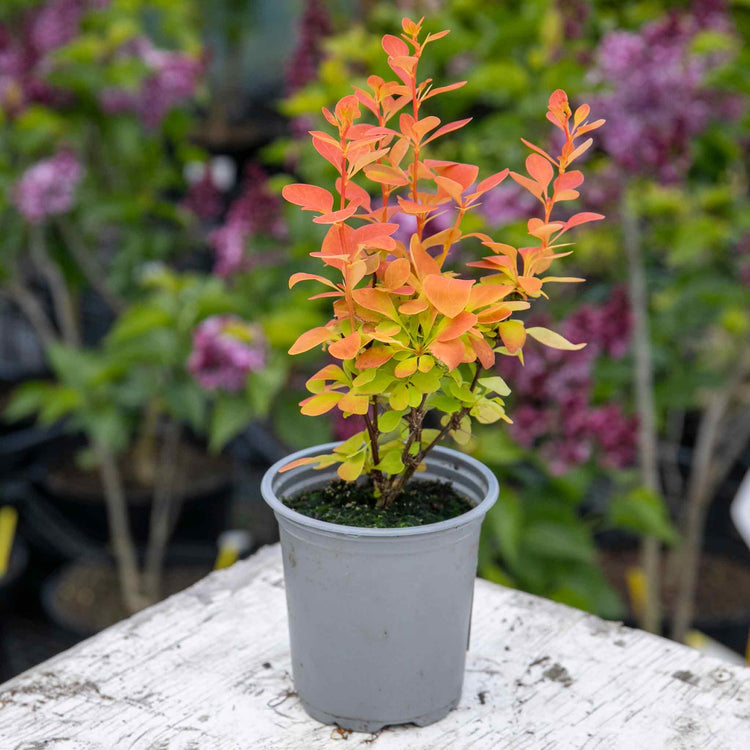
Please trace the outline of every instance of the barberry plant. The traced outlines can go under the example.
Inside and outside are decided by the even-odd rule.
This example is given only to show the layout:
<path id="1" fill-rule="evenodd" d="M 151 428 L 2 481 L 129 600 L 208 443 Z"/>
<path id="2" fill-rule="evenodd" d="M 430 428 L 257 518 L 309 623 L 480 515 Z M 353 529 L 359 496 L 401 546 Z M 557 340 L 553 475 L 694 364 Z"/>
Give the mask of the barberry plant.
<path id="1" fill-rule="evenodd" d="M 380 507 L 390 505 L 421 465 L 430 450 L 448 436 L 460 445 L 470 440 L 472 420 L 485 424 L 509 420 L 503 399 L 511 390 L 493 370 L 497 354 L 522 359 L 527 335 L 558 350 L 582 348 L 545 327 L 527 327 L 514 315 L 529 308 L 530 301 L 545 296 L 544 285 L 555 282 L 577 282 L 583 279 L 544 276 L 553 261 L 570 253 L 561 237 L 575 226 L 604 218 L 599 214 L 579 212 L 564 220 L 552 220 L 555 205 L 576 199 L 584 175 L 568 167 L 591 147 L 593 139 L 577 140 L 603 124 L 603 119 L 588 123 L 589 107 L 584 104 L 572 114 L 565 91 L 557 90 L 550 96 L 547 117 L 563 134 L 562 150 L 556 158 L 524 140 L 533 153 L 526 159 L 527 176 L 503 170 L 478 182 L 479 166 L 428 158 L 430 143 L 469 124 L 470 118 L 446 123 L 421 111 L 430 98 L 464 86 L 465 81 L 436 87 L 431 79 L 419 81 L 418 66 L 426 47 L 450 31 L 422 35 L 422 22 L 403 19 L 401 38 L 386 34 L 381 42 L 396 80 L 368 77 L 367 90 L 358 88 L 322 113 L 335 132 L 310 131 L 314 149 L 338 171 L 334 193 L 318 185 L 292 184 L 282 190 L 286 200 L 316 214 L 312 222 L 329 227 L 319 250 L 311 253 L 341 277 L 335 281 L 318 274 L 294 273 L 288 284 L 314 280 L 328 288 L 310 299 L 329 298 L 333 301 L 333 319 L 302 334 L 288 352 L 293 355 L 321 346 L 337 363 L 327 364 L 306 382 L 311 395 L 300 403 L 303 415 L 318 416 L 336 408 L 345 416 L 362 415 L 366 427 L 326 454 L 292 461 L 284 470 L 306 463 L 321 468 L 337 464 L 339 478 L 350 482 L 368 474 Z M 540 216 L 528 219 L 529 247 L 516 248 L 481 233 L 462 233 L 464 215 L 478 207 L 483 196 L 509 176 L 541 204 Z M 464 277 L 444 266 L 451 246 L 473 238 L 491 253 L 477 262 L 467 263 L 475 277 Z M 416 217 L 416 228 L 407 243 L 392 237 L 400 225 L 389 221 L 399 211 Z M 428 237 L 427 225 L 449 210 L 456 215 L 452 225 Z M 439 428 L 424 423 L 431 409 L 441 413 Z M 371 185 L 379 186 L 380 200 L 371 202 Z M 373 122 L 362 121 L 369 111 Z"/>

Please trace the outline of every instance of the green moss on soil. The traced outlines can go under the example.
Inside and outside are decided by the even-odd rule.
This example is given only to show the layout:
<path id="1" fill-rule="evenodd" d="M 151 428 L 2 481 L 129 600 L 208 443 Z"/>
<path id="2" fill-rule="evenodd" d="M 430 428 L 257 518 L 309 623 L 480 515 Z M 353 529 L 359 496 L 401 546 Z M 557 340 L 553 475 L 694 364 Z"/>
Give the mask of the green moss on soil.
<path id="1" fill-rule="evenodd" d="M 469 501 L 457 493 L 449 483 L 434 481 L 412 481 L 388 508 L 377 508 L 372 486 L 335 481 L 323 487 L 288 498 L 282 498 L 282 502 L 291 509 L 312 518 L 342 525 L 373 528 L 395 528 L 417 526 L 439 522 L 464 514 L 473 507 Z"/>

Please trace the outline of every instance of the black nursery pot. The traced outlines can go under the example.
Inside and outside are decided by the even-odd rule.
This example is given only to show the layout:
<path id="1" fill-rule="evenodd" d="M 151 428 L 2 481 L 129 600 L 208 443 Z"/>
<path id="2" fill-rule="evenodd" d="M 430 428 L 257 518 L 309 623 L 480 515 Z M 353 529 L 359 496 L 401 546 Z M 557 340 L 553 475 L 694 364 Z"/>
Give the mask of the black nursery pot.
<path id="1" fill-rule="evenodd" d="M 14 607 L 17 592 L 18 592 L 24 574 L 28 566 L 29 558 L 28 549 L 20 537 L 16 536 L 13 544 L 8 567 L 4 575 L 0 576 L 0 612 L 9 611 Z"/>
<path id="2" fill-rule="evenodd" d="M 97 476 L 84 474 L 70 469 L 80 442 L 66 436 L 46 446 L 44 455 L 40 456 L 32 474 L 33 478 L 25 499 L 30 532 L 42 546 L 66 559 L 104 556 L 109 542 L 109 532 L 106 502 Z M 174 538 L 187 543 L 214 544 L 217 536 L 225 530 L 231 498 L 233 479 L 232 464 L 229 459 L 217 458 L 208 471 L 197 472 L 201 476 L 189 477 Z M 144 545 L 148 539 L 153 491 L 151 487 L 126 486 L 126 497 L 132 531 L 137 544 Z M 197 456 L 201 451 L 194 447 Z"/>

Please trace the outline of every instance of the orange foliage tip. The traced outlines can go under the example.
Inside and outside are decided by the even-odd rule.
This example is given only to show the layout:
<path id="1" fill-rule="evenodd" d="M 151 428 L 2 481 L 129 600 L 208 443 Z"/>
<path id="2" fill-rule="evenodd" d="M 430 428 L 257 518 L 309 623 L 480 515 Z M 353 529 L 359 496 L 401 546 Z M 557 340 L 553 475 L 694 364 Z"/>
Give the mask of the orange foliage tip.
<path id="1" fill-rule="evenodd" d="M 368 472 L 381 492 L 388 493 L 390 466 L 413 472 L 431 445 L 423 442 L 422 422 L 429 408 L 444 410 L 442 433 L 466 441 L 472 422 L 509 421 L 502 400 L 508 389 L 497 376 L 481 378 L 481 371 L 494 366 L 496 355 L 522 357 L 527 337 L 559 349 L 580 349 L 549 329 L 526 326 L 518 315 L 544 294 L 543 284 L 581 282 L 578 277 L 547 275 L 553 262 L 571 253 L 559 238 L 577 226 L 603 219 L 599 213 L 565 211 L 566 219 L 554 218 L 560 205 L 577 200 L 585 176 L 571 166 L 593 146 L 589 133 L 604 125 L 604 120 L 590 120 L 590 107 L 586 103 L 573 110 L 563 89 L 550 94 L 546 117 L 564 136 L 559 153 L 552 154 L 523 139 L 531 152 L 525 160 L 525 173 L 502 171 L 481 177 L 478 165 L 429 158 L 433 142 L 468 126 L 470 117 L 446 123 L 424 109 L 430 98 L 457 90 L 465 81 L 436 86 L 431 79 L 420 79 L 419 68 L 426 46 L 443 38 L 449 30 L 423 35 L 423 20 L 402 19 L 402 34 L 385 34 L 381 43 L 392 73 L 391 81 L 372 75 L 363 86 L 322 111 L 328 129 L 310 131 L 314 150 L 337 171 L 333 185 L 291 184 L 282 190 L 285 200 L 316 215 L 312 222 L 326 227 L 322 243 L 309 254 L 329 268 L 334 278 L 307 272 L 293 273 L 288 285 L 311 281 L 324 289 L 310 299 L 332 299 L 331 320 L 300 335 L 288 352 L 293 355 L 321 347 L 334 360 L 306 382 L 311 395 L 301 403 L 302 413 L 316 417 L 336 409 L 345 416 L 363 415 L 369 428 L 346 441 L 330 455 L 303 460 L 320 466 L 341 462 L 339 475 L 348 481 Z M 542 210 L 528 220 L 528 246 L 519 248 L 481 233 L 464 234 L 461 223 L 487 193 L 509 176 L 536 199 Z M 492 254 L 464 265 L 464 270 L 445 267 L 449 249 L 473 237 Z M 398 236 L 394 215 L 400 212 L 414 216 L 415 228 L 408 240 Z M 427 237 L 428 222 L 449 211 L 456 217 L 452 225 Z"/>

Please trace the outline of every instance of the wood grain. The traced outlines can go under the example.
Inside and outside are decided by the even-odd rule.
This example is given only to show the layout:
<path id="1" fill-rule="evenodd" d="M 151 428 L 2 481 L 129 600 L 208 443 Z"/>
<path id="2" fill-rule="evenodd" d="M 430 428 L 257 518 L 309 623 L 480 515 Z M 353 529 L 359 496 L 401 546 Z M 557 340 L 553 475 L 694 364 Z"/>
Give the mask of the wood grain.
<path id="1" fill-rule="evenodd" d="M 289 672 L 285 601 L 279 549 L 275 545 L 228 569 L 211 575 L 191 588 L 107 630 L 72 649 L 0 686 L 0 750 L 249 750 L 357 747 L 381 750 L 439 750 L 507 748 L 514 750 L 743 750 L 750 747 L 750 669 L 728 665 L 661 638 L 605 621 L 570 608 L 483 581 L 477 581 L 472 634 L 463 701 L 445 720 L 427 728 L 389 727 L 376 735 L 342 733 L 307 718 L 296 697 Z"/>

